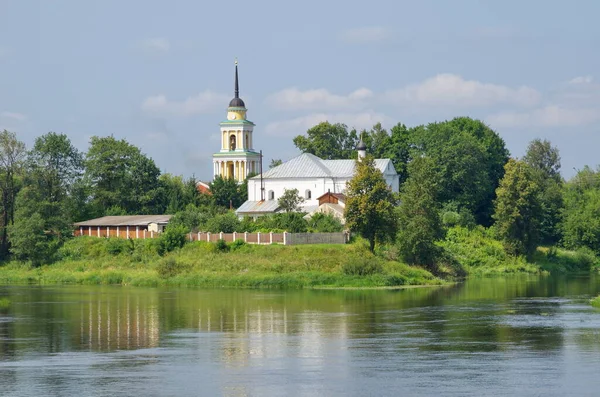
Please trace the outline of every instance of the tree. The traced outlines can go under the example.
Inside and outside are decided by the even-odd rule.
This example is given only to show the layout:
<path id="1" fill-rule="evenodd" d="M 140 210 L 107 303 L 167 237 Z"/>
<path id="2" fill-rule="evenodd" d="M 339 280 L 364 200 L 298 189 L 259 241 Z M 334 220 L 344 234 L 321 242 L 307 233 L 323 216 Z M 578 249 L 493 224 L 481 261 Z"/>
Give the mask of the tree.
<path id="1" fill-rule="evenodd" d="M 64 201 L 52 201 L 42 195 L 42 191 L 35 184 L 23 188 L 17 196 L 15 218 L 14 224 L 10 226 L 8 230 L 11 243 L 11 252 L 22 260 L 30 260 L 35 267 L 45 263 L 51 263 L 54 259 L 56 252 L 72 234 L 72 225 L 70 220 L 66 215 Z"/>
<path id="2" fill-rule="evenodd" d="M 221 176 L 216 176 L 214 180 L 209 185 L 215 204 L 225 208 L 238 208 L 244 201 L 243 192 L 237 182 L 232 178 L 224 178 Z"/>
<path id="3" fill-rule="evenodd" d="M 400 196 L 400 205 L 398 209 L 398 242 L 401 254 L 405 261 L 411 264 L 424 265 L 434 269 L 439 250 L 435 244 L 443 235 L 439 214 L 439 206 L 436 200 L 438 185 L 438 176 L 436 170 L 436 165 L 433 159 L 424 157 L 417 157 L 409 164 L 409 172 L 410 176 L 404 184 Z"/>
<path id="4" fill-rule="evenodd" d="M 119 207 L 129 214 L 152 213 L 160 212 L 158 182 L 160 171 L 156 166 L 153 160 L 141 153 L 140 149 L 124 140 L 117 140 L 112 136 L 102 138 L 94 136 L 91 140 L 91 144 L 85 160 L 86 172 L 86 177 L 91 186 L 92 203 L 98 216 L 103 215 L 110 207 Z"/>
<path id="5" fill-rule="evenodd" d="M 443 203 L 453 201 L 457 203 L 459 207 L 468 209 L 475 217 L 478 223 L 485 225 L 490 225 L 495 191 L 504 172 L 503 167 L 508 159 L 508 152 L 502 139 L 492 130 L 480 121 L 463 117 L 440 123 L 433 123 L 413 129 L 411 136 L 411 157 L 425 156 L 433 159 L 439 172 L 439 188 L 437 200 Z"/>
<path id="6" fill-rule="evenodd" d="M 0 226 L 0 259 L 5 258 L 9 252 L 8 227 L 14 223 L 15 205 L 16 198 L 19 188 L 18 179 L 23 167 L 26 153 L 25 144 L 17 139 L 15 133 L 4 130 L 0 134 L 0 188 L 2 192 L 2 222 Z"/>
<path id="7" fill-rule="evenodd" d="M 558 227 L 563 206 L 563 181 L 560 175 L 560 157 L 558 148 L 552 147 L 550 142 L 546 140 L 535 139 L 529 143 L 526 155 L 523 160 L 531 167 L 533 177 L 539 188 L 539 200 L 541 207 L 540 230 L 540 239 L 543 244 L 556 244 L 560 239 L 560 228 Z"/>
<path id="8" fill-rule="evenodd" d="M 539 189 L 535 181 L 531 167 L 523 161 L 510 159 L 505 166 L 505 174 L 496 192 L 494 220 L 496 220 L 495 226 L 499 236 L 503 240 L 506 252 L 513 255 L 531 255 L 535 250 L 539 241 L 539 222 L 541 211 L 539 200 Z"/>
<path id="9" fill-rule="evenodd" d="M 358 142 L 357 134 L 355 130 L 348 131 L 348 127 L 344 124 L 337 123 L 333 125 L 326 121 L 311 128 L 307 131 L 307 136 L 301 135 L 296 136 L 293 140 L 294 144 L 301 152 L 313 154 L 323 159 L 351 159 L 355 158 L 355 148 Z"/>
<path id="10" fill-rule="evenodd" d="M 302 208 L 301 206 L 305 199 L 299 195 L 298 189 L 285 189 L 284 187 L 284 192 L 282 196 L 278 200 L 278 204 L 281 209 L 285 212 L 300 212 Z"/>
<path id="11" fill-rule="evenodd" d="M 396 126 L 392 127 L 388 145 L 384 155 L 385 158 L 390 158 L 399 176 L 400 186 L 404 183 L 408 177 L 407 166 L 411 158 L 410 156 L 412 131 L 407 128 L 404 124 L 398 123 Z"/>
<path id="12" fill-rule="evenodd" d="M 388 150 L 390 142 L 390 136 L 386 130 L 382 127 L 381 123 L 376 123 L 369 131 L 365 130 L 361 131 L 360 137 L 367 146 L 367 153 L 371 154 L 375 158 L 384 158 Z"/>
<path id="13" fill-rule="evenodd" d="M 567 247 L 573 249 L 584 247 L 591 249 L 600 255 L 600 167 L 596 172 L 587 166 L 579 171 L 571 180 L 566 183 L 564 195 L 564 208 L 562 212 L 562 219 L 560 226 L 563 238 L 562 242 Z"/>
<path id="14" fill-rule="evenodd" d="M 347 198 L 345 210 L 346 225 L 353 231 L 359 234 L 369 241 L 369 248 L 373 253 L 376 241 L 380 243 L 393 240 L 396 234 L 397 226 L 394 210 L 395 200 L 393 195 L 386 183 L 382 173 L 375 166 L 373 156 L 368 155 L 363 159 L 357 162 L 354 177 L 347 183 Z"/>
<path id="15" fill-rule="evenodd" d="M 283 163 L 281 159 L 272 159 L 270 165 L 269 164 L 269 169 L 276 167 L 282 164 Z"/>

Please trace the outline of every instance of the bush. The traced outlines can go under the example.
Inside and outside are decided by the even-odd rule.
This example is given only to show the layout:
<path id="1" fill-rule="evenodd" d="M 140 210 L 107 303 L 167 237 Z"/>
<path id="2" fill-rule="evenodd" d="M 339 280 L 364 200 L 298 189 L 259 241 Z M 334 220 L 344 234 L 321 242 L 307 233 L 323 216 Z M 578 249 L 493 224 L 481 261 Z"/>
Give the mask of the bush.
<path id="1" fill-rule="evenodd" d="M 216 247 L 217 251 L 222 252 L 228 252 L 230 248 L 224 239 L 219 239 L 216 243 Z"/>
<path id="2" fill-rule="evenodd" d="M 159 254 L 164 255 L 164 253 L 169 252 L 181 247 L 185 244 L 187 232 L 185 226 L 180 225 L 173 227 L 169 227 L 161 234 L 160 241 Z"/>
<path id="3" fill-rule="evenodd" d="M 247 245 L 244 240 L 240 239 L 236 239 L 231 245 L 231 249 L 235 251 Z"/>
<path id="4" fill-rule="evenodd" d="M 111 255 L 117 255 L 126 252 L 131 253 L 135 247 L 135 243 L 133 243 L 133 240 L 128 240 L 116 237 L 112 237 L 107 239 L 105 247 L 107 252 Z"/>
<path id="5" fill-rule="evenodd" d="M 347 262 L 343 264 L 342 269 L 342 273 L 346 275 L 361 276 L 366 276 L 375 274 L 382 273 L 383 270 L 381 265 L 377 258 L 373 257 L 366 258 L 362 257 L 355 257 L 357 256 L 349 258 Z"/>
<path id="6" fill-rule="evenodd" d="M 232 233 L 238 230 L 240 225 L 240 221 L 234 212 L 226 212 L 228 213 L 217 215 L 215 216 L 206 223 L 206 231 L 213 233 L 217 233 L 221 232 L 226 233 Z"/>
<path id="7" fill-rule="evenodd" d="M 460 224 L 461 218 L 460 214 L 457 212 L 451 211 L 449 211 L 442 214 L 442 224 L 447 227 L 451 227 L 456 226 Z"/>
<path id="8" fill-rule="evenodd" d="M 160 278 L 166 279 L 177 275 L 184 271 L 186 267 L 182 264 L 176 261 L 174 257 L 170 256 L 159 261 L 156 269 L 158 274 Z"/>

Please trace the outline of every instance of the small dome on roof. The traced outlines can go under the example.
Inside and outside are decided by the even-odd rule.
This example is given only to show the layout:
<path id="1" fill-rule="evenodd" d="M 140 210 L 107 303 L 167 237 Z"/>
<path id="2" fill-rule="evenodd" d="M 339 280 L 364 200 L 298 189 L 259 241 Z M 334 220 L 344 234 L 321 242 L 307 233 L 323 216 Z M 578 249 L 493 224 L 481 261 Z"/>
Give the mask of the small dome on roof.
<path id="1" fill-rule="evenodd" d="M 244 102 L 241 98 L 237 97 L 236 97 L 232 99 L 229 104 L 229 107 L 245 107 L 245 103 Z"/>
<path id="2" fill-rule="evenodd" d="M 363 139 L 361 139 L 358 144 L 356 148 L 356 150 L 366 150 L 367 148 L 366 144 L 361 140 Z"/>

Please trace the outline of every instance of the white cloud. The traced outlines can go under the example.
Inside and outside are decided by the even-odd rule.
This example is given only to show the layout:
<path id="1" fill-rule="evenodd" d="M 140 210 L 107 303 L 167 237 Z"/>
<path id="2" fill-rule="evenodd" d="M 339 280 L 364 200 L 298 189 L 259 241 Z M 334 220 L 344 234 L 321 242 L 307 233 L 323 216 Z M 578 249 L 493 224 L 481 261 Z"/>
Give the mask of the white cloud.
<path id="1" fill-rule="evenodd" d="M 574 78 L 569 81 L 570 84 L 588 84 L 593 82 L 593 78 L 591 75 L 587 75 L 585 76 L 578 76 Z"/>
<path id="2" fill-rule="evenodd" d="M 170 47 L 170 42 L 165 38 L 151 38 L 143 41 L 141 46 L 146 50 L 155 53 L 165 53 L 169 51 Z"/>
<path id="3" fill-rule="evenodd" d="M 371 27 L 363 27 L 351 29 L 344 31 L 340 33 L 339 38 L 343 41 L 353 44 L 363 44 L 368 43 L 379 42 L 388 39 L 392 33 L 387 28 L 379 26 L 373 26 Z"/>
<path id="4" fill-rule="evenodd" d="M 466 80 L 458 75 L 445 73 L 437 75 L 417 84 L 413 84 L 401 89 L 388 91 L 384 95 L 387 100 L 391 100 L 400 104 L 463 107 L 478 107 L 502 104 L 521 106 L 531 106 L 539 103 L 541 96 L 538 90 L 525 86 L 515 88 L 489 83 L 484 83 L 474 80 Z"/>
<path id="5" fill-rule="evenodd" d="M 17 121 L 24 121 L 28 118 L 23 114 L 15 112 L 11 112 L 3 111 L 4 112 L 0 112 L 0 118 L 16 120 Z"/>
<path id="6" fill-rule="evenodd" d="M 373 92 L 366 88 L 361 88 L 354 91 L 347 95 L 341 95 L 333 94 L 325 89 L 313 89 L 302 91 L 295 87 L 291 87 L 267 96 L 266 102 L 275 109 L 294 110 L 348 110 L 360 108 L 365 106 L 365 101 L 373 97 Z"/>
<path id="7" fill-rule="evenodd" d="M 216 93 L 209 90 L 205 90 L 197 95 L 189 97 L 182 101 L 169 101 L 165 95 L 158 95 L 149 97 L 144 100 L 141 106 L 142 111 L 152 114 L 178 116 L 188 116 L 209 113 L 224 106 L 227 102 L 229 98 L 227 95 Z"/>
<path id="8" fill-rule="evenodd" d="M 583 108 L 572 108 L 556 105 L 549 105 L 529 112 L 506 112 L 493 115 L 486 119 L 493 127 L 570 127 L 586 125 L 600 121 L 600 113 L 597 109 Z"/>
<path id="9" fill-rule="evenodd" d="M 383 124 L 390 124 L 394 121 L 389 117 L 381 113 L 370 110 L 356 113 L 314 113 L 288 120 L 270 122 L 265 128 L 265 134 L 273 136 L 293 136 L 305 133 L 307 129 L 311 128 L 321 122 L 328 121 L 331 123 L 344 123 L 350 128 L 355 128 L 358 130 L 365 128 L 370 128 L 375 124 L 379 122 Z"/>

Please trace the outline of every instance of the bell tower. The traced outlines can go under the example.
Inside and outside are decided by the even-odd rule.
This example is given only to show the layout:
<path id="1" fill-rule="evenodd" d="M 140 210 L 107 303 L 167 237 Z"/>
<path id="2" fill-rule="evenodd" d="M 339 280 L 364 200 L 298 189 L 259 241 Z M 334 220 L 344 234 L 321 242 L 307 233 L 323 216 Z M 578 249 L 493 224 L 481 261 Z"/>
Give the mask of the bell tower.
<path id="1" fill-rule="evenodd" d="M 260 154 L 253 149 L 253 129 L 255 124 L 247 119 L 247 109 L 244 102 L 239 96 L 238 62 L 236 58 L 235 68 L 234 98 L 231 100 L 227 109 L 227 119 L 220 123 L 221 137 L 221 148 L 219 152 L 213 154 L 213 158 L 214 176 L 220 176 L 224 178 L 232 178 L 241 183 L 250 173 L 258 173 L 259 169 Z"/>

